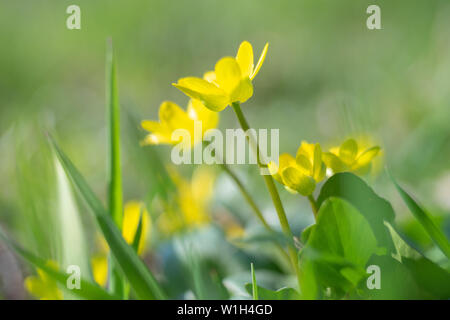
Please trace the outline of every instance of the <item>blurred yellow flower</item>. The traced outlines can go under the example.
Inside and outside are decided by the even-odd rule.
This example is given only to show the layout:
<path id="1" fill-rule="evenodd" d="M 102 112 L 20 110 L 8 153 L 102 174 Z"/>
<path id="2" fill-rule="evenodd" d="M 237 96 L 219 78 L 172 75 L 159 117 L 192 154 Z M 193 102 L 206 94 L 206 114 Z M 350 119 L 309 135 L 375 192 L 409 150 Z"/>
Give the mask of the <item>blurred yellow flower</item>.
<path id="1" fill-rule="evenodd" d="M 169 170 L 171 176 L 178 190 L 176 198 L 176 207 L 165 208 L 167 209 L 160 217 L 158 221 L 158 227 L 164 234 L 169 235 L 182 231 L 207 224 L 210 220 L 208 213 L 208 206 L 213 194 L 213 189 L 215 178 L 212 170 L 207 167 L 200 167 L 194 171 L 191 182 L 184 179 L 174 170 Z"/>
<path id="2" fill-rule="evenodd" d="M 47 273 L 40 269 L 37 269 L 37 276 L 28 276 L 25 280 L 24 284 L 27 291 L 31 294 L 37 298 L 41 300 L 63 300 L 63 295 L 62 291 L 58 287 L 57 282 L 50 277 Z M 55 261 L 48 261 L 46 265 L 57 270 L 58 267 Z"/>
<path id="3" fill-rule="evenodd" d="M 127 243 L 131 245 L 133 244 L 138 228 L 141 215 L 142 214 L 141 234 L 138 244 L 137 254 L 141 255 L 144 252 L 147 238 L 151 225 L 151 220 L 144 203 L 137 201 L 129 201 L 124 205 L 124 210 L 122 230 L 122 234 Z M 98 241 L 101 249 L 101 253 L 94 255 L 91 259 L 91 265 L 94 279 L 99 285 L 104 286 L 106 285 L 108 277 L 108 260 L 107 253 L 109 252 L 109 248 L 103 237 L 99 237 Z"/>
<path id="4" fill-rule="evenodd" d="M 97 254 L 91 258 L 91 264 L 94 281 L 101 286 L 104 287 L 106 286 L 108 278 L 108 259 L 107 255 L 103 254 Z"/>
<path id="5" fill-rule="evenodd" d="M 140 256 L 142 254 L 145 248 L 146 241 L 150 227 L 151 220 L 150 219 L 144 203 L 136 201 L 130 201 L 125 204 L 122 229 L 122 234 L 127 243 L 132 244 L 134 240 L 138 228 L 141 215 L 142 215 L 142 224 L 141 235 L 138 244 L 138 248 L 137 252 Z"/>
<path id="6" fill-rule="evenodd" d="M 381 148 L 379 146 L 363 147 L 357 143 L 355 139 L 350 138 L 343 142 L 341 146 L 333 148 L 331 148 L 329 152 L 324 153 L 323 158 L 327 166 L 335 173 L 347 171 L 353 172 L 357 174 L 363 175 L 369 172 L 372 160 L 379 154 Z"/>
<path id="7" fill-rule="evenodd" d="M 187 111 L 185 111 L 174 102 L 166 101 L 161 104 L 159 110 L 159 122 L 155 121 L 147 120 L 142 121 L 141 125 L 143 128 L 151 133 L 144 139 L 143 144 L 178 144 L 182 138 L 176 140 L 172 139 L 172 133 L 177 129 L 186 129 L 190 134 L 191 139 L 189 147 L 191 147 L 202 139 L 205 132 L 208 130 L 216 127 L 219 119 L 218 114 L 209 110 L 198 100 L 193 99 L 189 101 Z M 201 121 L 202 129 L 201 136 L 194 134 L 194 121 Z"/>
<path id="8" fill-rule="evenodd" d="M 243 41 L 240 46 L 236 57 L 225 57 L 221 59 L 216 63 L 214 71 L 210 71 L 204 74 L 203 79 L 194 77 L 188 77 L 179 79 L 177 83 L 173 85 L 190 97 L 202 101 L 206 107 L 213 111 L 219 112 L 229 105 L 234 102 L 246 102 L 253 94 L 253 86 L 251 82 L 259 71 L 265 59 L 268 48 L 268 42 L 265 46 L 255 68 L 254 64 L 253 49 L 249 42 Z"/>
<path id="9" fill-rule="evenodd" d="M 268 165 L 269 170 L 275 180 L 285 185 L 286 189 L 292 192 L 297 192 L 304 196 L 308 196 L 312 194 L 318 181 L 319 182 L 325 177 L 326 167 L 322 160 L 322 153 L 320 145 L 318 143 L 312 144 L 302 141 L 295 158 L 289 154 L 285 153 L 280 155 L 279 161 L 279 165 L 272 161 Z"/>

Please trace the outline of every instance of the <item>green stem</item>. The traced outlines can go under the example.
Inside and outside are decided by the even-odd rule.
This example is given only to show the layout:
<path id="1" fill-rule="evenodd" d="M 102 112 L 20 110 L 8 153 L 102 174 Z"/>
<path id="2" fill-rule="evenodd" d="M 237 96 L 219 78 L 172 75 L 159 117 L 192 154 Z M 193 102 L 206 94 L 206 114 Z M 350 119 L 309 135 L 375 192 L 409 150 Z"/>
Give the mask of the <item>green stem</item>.
<path id="1" fill-rule="evenodd" d="M 293 240 L 293 235 L 290 227 L 278 192 L 274 183 L 273 179 L 271 175 L 263 175 L 263 177 L 275 208 L 278 216 L 283 233 L 287 236 L 289 240 Z M 291 261 L 296 274 L 299 286 L 300 288 L 300 272 L 298 264 L 298 259 L 296 250 L 293 245 L 289 241 L 288 249 Z M 238 102 L 234 102 L 232 105 L 234 111 L 243 130 L 247 132 L 250 128 L 248 123 L 242 111 Z M 259 146 L 256 142 L 257 156 L 257 161 L 260 168 L 267 166 L 262 164 L 260 160 L 259 150 Z"/>
<path id="2" fill-rule="evenodd" d="M 248 192 L 243 184 L 234 172 L 232 172 L 228 165 L 227 165 L 223 163 L 220 164 L 222 168 L 230 177 L 235 183 L 239 189 L 242 195 L 253 210 L 260 221 L 268 231 L 274 232 L 265 219 L 262 213 Z"/>
<path id="3" fill-rule="evenodd" d="M 309 195 L 308 198 L 309 201 L 314 215 L 315 220 L 317 221 L 318 210 L 317 203 L 312 195 Z"/>
<path id="4" fill-rule="evenodd" d="M 241 181 L 233 171 L 224 163 L 219 164 L 222 168 L 230 177 L 235 183 L 239 189 L 242 195 L 247 202 L 253 210 L 260 221 L 266 229 L 269 232 L 274 234 L 275 232 L 270 226 L 267 222 L 262 213 L 249 193 Z M 280 244 L 275 244 L 285 258 L 290 262 L 290 258 Z"/>

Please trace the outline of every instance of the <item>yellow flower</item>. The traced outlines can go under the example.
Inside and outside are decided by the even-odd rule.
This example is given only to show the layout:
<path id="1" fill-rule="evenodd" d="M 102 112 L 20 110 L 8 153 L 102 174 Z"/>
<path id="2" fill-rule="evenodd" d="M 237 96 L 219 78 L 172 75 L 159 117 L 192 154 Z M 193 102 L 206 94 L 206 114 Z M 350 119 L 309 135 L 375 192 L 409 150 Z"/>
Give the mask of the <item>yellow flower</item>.
<path id="1" fill-rule="evenodd" d="M 42 270 L 37 268 L 37 276 L 30 276 L 26 278 L 24 284 L 27 291 L 31 294 L 37 298 L 41 300 L 63 300 L 63 295 L 62 291 L 58 287 L 56 281 L 52 279 L 49 275 Z M 56 262 L 52 261 L 48 261 L 46 265 L 57 270 L 58 268 Z"/>
<path id="2" fill-rule="evenodd" d="M 296 192 L 304 196 L 308 196 L 312 194 L 318 181 L 319 182 L 325 177 L 326 167 L 322 160 L 322 153 L 320 145 L 318 143 L 312 144 L 303 141 L 297 151 L 296 158 L 286 153 L 280 155 L 279 161 L 279 165 L 272 161 L 269 163 L 268 168 L 274 179 L 283 184 L 287 190 L 295 193 Z"/>
<path id="3" fill-rule="evenodd" d="M 363 175 L 369 172 L 373 158 L 379 154 L 380 150 L 380 146 L 374 146 L 367 148 L 359 146 L 355 140 L 351 138 L 343 142 L 341 146 L 330 149 L 330 152 L 324 153 L 323 157 L 324 161 L 329 168 L 331 168 L 334 173 L 348 171 Z"/>
<path id="4" fill-rule="evenodd" d="M 94 281 L 101 286 L 104 287 L 106 286 L 108 278 L 108 259 L 107 255 L 103 254 L 97 254 L 91 258 L 91 264 Z"/>
<path id="5" fill-rule="evenodd" d="M 249 42 L 243 41 L 240 46 L 236 58 L 232 57 L 225 57 L 221 59 L 216 63 L 214 71 L 210 71 L 205 74 L 203 79 L 194 77 L 188 77 L 179 79 L 177 84 L 172 84 L 191 98 L 201 100 L 207 108 L 218 113 L 233 102 L 246 102 L 253 94 L 253 86 L 251 82 L 259 71 L 265 59 L 268 47 L 268 42 L 264 47 L 256 67 L 254 67 L 253 48 Z"/>
<path id="6" fill-rule="evenodd" d="M 144 203 L 136 201 L 130 201 L 125 204 L 124 211 L 122 229 L 122 235 L 128 244 L 132 245 L 138 228 L 141 215 L 142 213 L 141 235 L 139 241 L 137 253 L 140 255 L 144 252 L 147 238 L 151 225 L 151 220 Z M 100 248 L 100 252 L 91 258 L 91 264 L 94 280 L 101 286 L 105 286 L 108 278 L 108 256 L 109 248 L 103 237 L 98 237 L 98 243 Z"/>
<path id="7" fill-rule="evenodd" d="M 140 255 L 144 252 L 147 237 L 150 227 L 151 220 L 150 219 L 144 203 L 136 201 L 130 201 L 125 204 L 122 229 L 122 234 L 127 243 L 132 244 L 133 242 L 139 225 L 139 221 L 142 213 L 142 224 L 141 235 L 139 241 L 137 253 Z"/>
<path id="8" fill-rule="evenodd" d="M 209 110 L 198 100 L 190 100 L 188 104 L 187 111 L 185 111 L 174 102 L 166 101 L 161 104 L 159 110 L 159 122 L 155 121 L 147 120 L 142 121 L 141 125 L 146 131 L 152 132 L 143 141 L 144 144 L 176 144 L 180 142 L 181 138 L 177 140 L 172 139 L 172 133 L 177 129 L 186 129 L 190 134 L 191 139 L 190 144 L 186 147 L 191 147 L 198 142 L 202 140 L 204 133 L 209 129 L 215 128 L 218 123 L 218 114 Z M 194 133 L 194 121 L 201 121 L 202 129 L 201 136 L 196 136 Z"/>
<path id="9" fill-rule="evenodd" d="M 207 209 L 213 194 L 213 189 L 215 178 L 211 169 L 207 167 L 200 167 L 194 171 L 191 182 L 184 179 L 174 170 L 169 170 L 171 176 L 178 190 L 176 198 L 176 206 L 168 208 L 160 217 L 158 221 L 158 227 L 165 235 L 170 235 L 183 230 L 187 230 L 207 224 L 210 220 Z"/>

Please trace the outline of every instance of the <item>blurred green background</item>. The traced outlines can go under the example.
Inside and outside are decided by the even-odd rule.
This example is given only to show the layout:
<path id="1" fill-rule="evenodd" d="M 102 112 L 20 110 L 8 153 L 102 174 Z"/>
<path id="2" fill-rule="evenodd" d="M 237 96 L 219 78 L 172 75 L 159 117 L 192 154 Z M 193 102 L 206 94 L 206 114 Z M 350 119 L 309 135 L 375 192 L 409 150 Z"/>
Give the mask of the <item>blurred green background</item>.
<path id="1" fill-rule="evenodd" d="M 266 41 L 270 43 L 266 62 L 254 82 L 254 97 L 242 106 L 253 128 L 280 128 L 280 152 L 294 153 L 302 139 L 331 146 L 350 136 L 367 135 L 382 146 L 387 166 L 447 228 L 450 208 L 450 96 L 448 88 L 450 84 L 450 3 L 446 0 L 376 0 L 220 1 L 108 1 L 104 0 L 48 1 L 0 0 L 0 225 L 42 255 L 50 257 L 57 248 L 48 245 L 57 233 L 49 208 L 56 208 L 55 174 L 45 135 L 47 131 L 54 133 L 62 146 L 103 201 L 106 191 L 105 50 L 106 37 L 112 37 L 117 60 L 121 105 L 140 119 L 156 119 L 159 105 L 163 100 L 172 100 L 185 107 L 188 99 L 170 84 L 185 75 L 201 76 L 222 56 L 235 55 L 241 40 L 251 41 L 258 57 Z M 123 174 L 125 199 L 146 199 L 153 182 L 144 178 L 129 149 L 134 140 L 123 139 Z M 404 228 L 422 247 L 431 244 L 414 225 L 408 225 L 410 216 L 382 171 L 374 181 L 377 192 L 391 201 Z M 18 285 L 22 271 L 29 272 L 26 266 L 21 266 L 5 251 L 0 251 L 0 269 L 10 280 L 3 287 L 5 296 L 24 296 Z M 274 213 L 254 168 L 235 166 L 272 222 L 277 225 Z M 289 216 L 299 220 L 298 229 L 311 222 L 310 213 L 298 214 L 308 204 L 303 199 L 282 192 Z M 225 207 L 234 207 L 230 199 L 240 199 L 234 186 L 219 179 L 216 185 L 216 202 Z M 382 30 L 368 30 L 366 8 L 373 3 L 381 7 Z M 66 9 L 71 3 L 81 6 L 81 30 L 68 30 Z M 220 128 L 233 128 L 239 126 L 230 108 L 221 113 Z M 87 240 L 92 244 L 94 236 L 92 223 L 80 204 Z M 154 149 L 169 163 L 169 149 L 163 146 Z M 189 177 L 190 168 L 181 170 Z"/>

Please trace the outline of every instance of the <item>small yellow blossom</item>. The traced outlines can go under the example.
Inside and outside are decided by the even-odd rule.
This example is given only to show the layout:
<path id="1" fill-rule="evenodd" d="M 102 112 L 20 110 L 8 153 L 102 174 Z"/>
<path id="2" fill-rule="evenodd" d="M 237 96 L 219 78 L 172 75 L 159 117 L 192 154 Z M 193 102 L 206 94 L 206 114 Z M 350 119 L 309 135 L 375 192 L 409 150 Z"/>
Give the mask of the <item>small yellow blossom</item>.
<path id="1" fill-rule="evenodd" d="M 139 241 L 137 253 L 140 255 L 144 252 L 147 238 L 151 227 L 151 220 L 144 203 L 137 201 L 128 201 L 125 205 L 122 226 L 122 235 L 128 244 L 133 244 L 139 224 L 140 218 L 142 213 L 141 235 Z M 98 243 L 100 248 L 100 252 L 91 258 L 91 264 L 94 280 L 101 286 L 105 286 L 108 278 L 108 256 L 109 248 L 103 237 L 98 237 Z"/>
<path id="2" fill-rule="evenodd" d="M 158 221 L 158 227 L 164 234 L 169 235 L 182 231 L 207 224 L 210 220 L 208 213 L 208 206 L 213 194 L 213 189 L 215 177 L 211 169 L 207 167 L 200 167 L 194 171 L 191 182 L 184 179 L 174 170 L 169 170 L 170 175 L 177 187 L 178 193 L 177 193 L 175 206 L 166 209 L 160 217 Z"/>
<path id="3" fill-rule="evenodd" d="M 191 139 L 189 147 L 191 147 L 202 139 L 205 132 L 209 129 L 216 128 L 218 121 L 218 114 L 207 109 L 201 101 L 193 99 L 189 101 L 187 111 L 185 111 L 174 102 L 166 101 L 161 104 L 159 110 L 159 122 L 155 121 L 147 120 L 142 121 L 141 125 L 143 128 L 151 133 L 144 139 L 143 144 L 178 144 L 181 140 L 181 138 L 176 140 L 172 139 L 172 133 L 178 129 L 186 129 L 190 134 Z M 201 121 L 202 129 L 201 136 L 196 136 L 194 133 L 194 121 Z"/>
<path id="4" fill-rule="evenodd" d="M 268 42 L 264 47 L 256 67 L 254 66 L 253 49 L 249 42 L 243 41 L 240 46 L 236 57 L 225 57 L 221 59 L 216 63 L 214 71 L 210 71 L 204 74 L 203 79 L 194 77 L 188 77 L 179 79 L 177 83 L 173 85 L 191 98 L 201 100 L 207 108 L 213 111 L 218 112 L 235 102 L 246 102 L 253 94 L 253 88 L 252 81 L 260 69 L 265 59 L 268 48 Z"/>
<path id="5" fill-rule="evenodd" d="M 142 215 L 142 224 L 141 235 L 139 241 L 137 253 L 140 255 L 142 254 L 145 248 L 146 241 L 149 231 L 151 222 L 147 211 L 144 203 L 136 201 L 130 201 L 125 204 L 122 229 L 122 234 L 127 243 L 132 244 L 133 242 L 138 228 L 141 215 Z"/>
<path id="6" fill-rule="evenodd" d="M 380 146 L 373 146 L 368 148 L 362 147 L 357 143 L 355 139 L 350 138 L 343 142 L 341 146 L 333 148 L 328 152 L 324 153 L 323 158 L 327 166 L 335 173 L 348 171 L 363 175 L 369 172 L 371 165 L 371 161 L 380 153 Z"/>
<path id="7" fill-rule="evenodd" d="M 94 281 L 101 286 L 104 287 L 106 286 L 108 278 L 108 259 L 107 255 L 103 254 L 97 254 L 91 258 L 91 264 Z"/>
<path id="8" fill-rule="evenodd" d="M 286 153 L 280 155 L 279 161 L 279 165 L 272 161 L 269 163 L 268 168 L 274 179 L 283 184 L 287 190 L 295 193 L 296 192 L 304 196 L 308 196 L 312 194 L 318 181 L 319 182 L 325 177 L 326 167 L 322 160 L 322 153 L 320 145 L 318 143 L 312 144 L 303 141 L 297 151 L 296 158 Z"/>
<path id="9" fill-rule="evenodd" d="M 37 298 L 41 300 L 63 300 L 63 295 L 62 291 L 58 287 L 57 282 L 41 269 L 37 269 L 37 276 L 30 276 L 26 278 L 24 284 L 27 291 L 31 294 Z M 56 262 L 52 261 L 48 261 L 46 265 L 56 270 L 58 269 Z"/>

